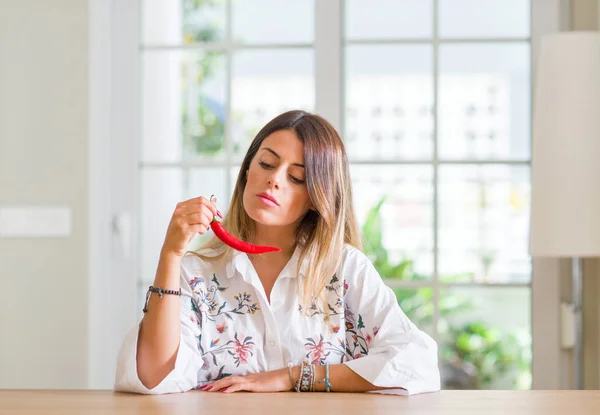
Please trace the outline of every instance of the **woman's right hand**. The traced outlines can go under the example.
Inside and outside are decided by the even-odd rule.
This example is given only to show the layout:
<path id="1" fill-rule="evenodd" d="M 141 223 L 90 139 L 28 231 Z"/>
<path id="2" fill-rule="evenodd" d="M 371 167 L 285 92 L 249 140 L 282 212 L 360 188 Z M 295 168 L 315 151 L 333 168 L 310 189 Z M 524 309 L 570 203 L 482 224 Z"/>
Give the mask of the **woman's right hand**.
<path id="1" fill-rule="evenodd" d="M 197 234 L 201 235 L 207 232 L 213 219 L 217 215 L 216 198 L 213 202 L 204 197 L 197 197 L 177 204 L 169 224 L 166 234 L 161 253 L 163 255 L 174 255 L 180 257 L 184 255 L 191 240 Z"/>

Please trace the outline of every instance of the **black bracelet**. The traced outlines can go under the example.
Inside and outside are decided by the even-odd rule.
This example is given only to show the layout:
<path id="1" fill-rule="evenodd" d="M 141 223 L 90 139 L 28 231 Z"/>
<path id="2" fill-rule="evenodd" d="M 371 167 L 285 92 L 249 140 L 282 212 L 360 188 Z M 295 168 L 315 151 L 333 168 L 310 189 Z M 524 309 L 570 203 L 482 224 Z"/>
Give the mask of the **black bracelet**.
<path id="1" fill-rule="evenodd" d="M 162 299 L 163 294 L 168 294 L 181 296 L 181 287 L 178 291 L 172 290 L 163 289 L 159 287 L 149 286 L 146 296 L 145 304 L 144 305 L 143 311 L 145 314 L 148 310 L 147 305 L 148 307 L 149 298 L 152 292 L 154 292 L 158 293 L 160 299 L 161 297 Z"/>

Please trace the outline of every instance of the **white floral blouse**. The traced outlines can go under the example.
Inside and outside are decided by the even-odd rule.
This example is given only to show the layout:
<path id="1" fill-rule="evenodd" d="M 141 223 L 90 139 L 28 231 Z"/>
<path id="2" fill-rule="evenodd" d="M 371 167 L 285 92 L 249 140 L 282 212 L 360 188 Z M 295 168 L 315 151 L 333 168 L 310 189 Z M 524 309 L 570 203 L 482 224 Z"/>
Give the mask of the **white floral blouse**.
<path id="1" fill-rule="evenodd" d="M 298 248 L 275 282 L 269 303 L 256 271 L 246 254 L 236 252 L 229 261 L 206 262 L 193 255 L 184 256 L 181 268 L 181 338 L 175 368 L 159 385 L 149 390 L 138 379 L 136 364 L 138 325 L 125 337 L 118 359 L 115 390 L 152 394 L 183 392 L 197 388 L 222 377 L 270 371 L 287 367 L 288 361 L 298 366 L 304 360 L 313 364 L 344 364 L 375 386 L 398 388 L 381 393 L 415 394 L 440 390 L 440 376 L 437 364 L 437 346 L 434 340 L 415 326 L 400 309 L 393 291 L 385 285 L 371 262 L 361 251 L 346 245 L 341 270 L 332 278 L 326 289 L 330 320 L 325 321 L 321 301 L 314 302 L 308 311 L 301 308 L 296 278 L 296 269 L 300 252 Z M 301 267 L 300 279 L 307 273 L 305 262 Z"/>

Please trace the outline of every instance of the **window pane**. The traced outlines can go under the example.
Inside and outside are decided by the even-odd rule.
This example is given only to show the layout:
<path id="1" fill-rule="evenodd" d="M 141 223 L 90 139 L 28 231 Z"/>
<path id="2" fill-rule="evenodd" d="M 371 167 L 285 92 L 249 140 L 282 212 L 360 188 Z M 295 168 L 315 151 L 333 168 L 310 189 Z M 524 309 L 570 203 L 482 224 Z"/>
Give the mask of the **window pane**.
<path id="1" fill-rule="evenodd" d="M 509 44 L 478 44 L 440 45 L 440 72 L 439 145 L 440 157 L 448 159 L 528 159 L 530 154 L 530 45 L 524 42 Z"/>
<path id="2" fill-rule="evenodd" d="M 224 199 L 226 194 L 225 175 L 225 169 L 213 168 L 205 168 L 191 169 L 187 175 L 182 169 L 174 168 L 149 168 L 141 170 L 141 211 L 139 235 L 140 263 L 140 279 L 146 281 L 153 281 L 160 252 L 168 225 L 177 203 L 195 197 L 202 196 L 209 197 L 214 194 Z M 189 245 L 188 249 L 197 249 L 201 240 L 212 233 L 208 232 L 200 238 L 199 234 Z M 219 203 L 220 210 L 224 213 L 227 205 Z"/>
<path id="3" fill-rule="evenodd" d="M 530 0 L 439 0 L 439 18 L 440 26 L 439 31 L 441 37 L 452 37 L 456 38 L 477 37 L 504 38 L 509 37 L 528 37 L 530 33 Z"/>
<path id="4" fill-rule="evenodd" d="M 394 288 L 393 290 L 398 300 L 400 307 L 410 320 L 421 330 L 434 337 L 433 322 L 433 314 L 434 308 L 432 300 L 432 288 L 420 288 L 416 289 L 410 288 Z"/>
<path id="5" fill-rule="evenodd" d="M 347 0 L 345 4 L 346 16 L 346 35 L 349 40 L 362 39 L 427 38 L 432 37 L 433 13 L 432 0 Z"/>
<path id="6" fill-rule="evenodd" d="M 230 168 L 230 189 L 229 193 L 232 197 L 237 182 L 240 169 L 241 165 L 236 165 Z"/>
<path id="7" fill-rule="evenodd" d="M 501 283 L 530 282 L 531 262 L 528 253 L 528 242 L 530 195 L 529 166 L 486 165 L 477 166 L 440 166 L 439 175 L 439 265 L 440 279 L 444 281 L 484 283 L 488 282 Z"/>
<path id="8" fill-rule="evenodd" d="M 315 98 L 314 73 L 314 55 L 312 49 L 276 49 L 272 50 L 256 50 L 242 51 L 235 54 L 233 62 L 232 97 L 233 137 L 234 151 L 239 158 L 243 157 L 256 134 L 266 123 L 279 114 L 288 110 L 297 109 L 313 111 Z"/>
<path id="9" fill-rule="evenodd" d="M 270 0 L 233 0 L 233 32 L 234 40 L 245 43 L 311 43 L 314 39 L 314 0 L 296 0 L 292 1 Z"/>
<path id="10" fill-rule="evenodd" d="M 491 288 L 472 287 L 468 288 L 453 288 L 442 290 L 440 294 L 440 317 L 438 327 L 440 335 L 440 365 L 443 389 L 529 389 L 531 385 L 531 292 L 529 287 Z"/>
<path id="11" fill-rule="evenodd" d="M 433 264 L 432 250 L 433 232 L 432 228 L 433 208 L 433 175 L 431 166 L 351 166 L 353 186 L 353 194 L 355 209 L 364 241 L 364 251 L 368 255 L 383 278 L 410 280 L 421 280 L 430 278 Z"/>
<path id="12" fill-rule="evenodd" d="M 224 138 L 226 110 L 226 84 L 225 57 L 219 52 L 144 51 L 142 61 L 142 160 L 158 162 L 179 162 L 183 160 L 221 159 L 225 156 Z"/>
<path id="13" fill-rule="evenodd" d="M 148 44 L 176 44 L 197 42 L 216 41 L 224 39 L 225 35 L 226 9 L 226 0 L 143 0 L 142 5 L 142 42 Z"/>
<path id="14" fill-rule="evenodd" d="M 358 45 L 347 47 L 346 104 L 345 140 L 349 158 L 357 159 L 431 159 L 433 148 L 433 120 L 432 115 L 433 99 L 432 50 L 428 45 Z"/>

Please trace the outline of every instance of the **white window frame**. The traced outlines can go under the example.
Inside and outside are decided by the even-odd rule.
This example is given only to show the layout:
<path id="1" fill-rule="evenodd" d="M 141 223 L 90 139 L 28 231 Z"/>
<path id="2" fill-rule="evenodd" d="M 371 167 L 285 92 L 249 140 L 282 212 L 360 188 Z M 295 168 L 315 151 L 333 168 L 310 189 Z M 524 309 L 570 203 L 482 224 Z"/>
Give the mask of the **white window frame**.
<path id="1" fill-rule="evenodd" d="M 141 0 L 117 1 L 89 0 L 90 37 L 89 226 L 89 378 L 88 386 L 92 388 L 108 388 L 112 386 L 118 350 L 126 331 L 135 325 L 139 314 L 137 299 L 138 286 L 137 230 L 139 179 L 140 103 L 139 60 Z M 533 389 L 559 389 L 560 356 L 559 331 L 559 264 L 557 260 L 533 259 L 532 283 Z M 315 1 L 315 60 L 316 112 L 324 116 L 337 128 L 343 130 L 344 55 L 343 28 L 343 0 Z M 540 37 L 544 34 L 568 29 L 570 0 L 532 0 L 532 74 L 535 74 L 535 63 Z M 423 284 L 434 288 L 434 302 L 438 299 L 441 283 L 437 279 Z M 437 40 L 434 32 L 434 44 L 434 83 L 437 91 Z M 422 283 L 401 281 L 402 287 L 414 287 Z M 439 318 L 437 305 L 433 323 Z M 487 163 L 469 161 L 469 164 Z"/>

